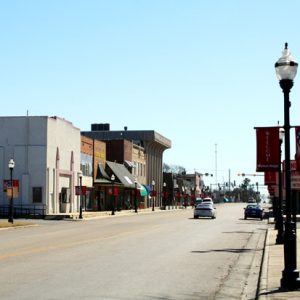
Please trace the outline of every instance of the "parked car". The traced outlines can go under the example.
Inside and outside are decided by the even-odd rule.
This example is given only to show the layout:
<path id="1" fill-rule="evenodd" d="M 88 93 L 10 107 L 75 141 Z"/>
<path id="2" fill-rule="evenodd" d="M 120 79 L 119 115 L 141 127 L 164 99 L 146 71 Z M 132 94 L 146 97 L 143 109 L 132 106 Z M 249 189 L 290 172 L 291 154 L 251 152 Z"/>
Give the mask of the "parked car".
<path id="1" fill-rule="evenodd" d="M 214 204 L 206 202 L 202 202 L 195 207 L 194 212 L 194 218 L 204 217 L 208 217 L 213 219 L 216 218 L 216 208 L 212 205 Z"/>
<path id="2" fill-rule="evenodd" d="M 256 201 L 253 197 L 249 197 L 248 202 L 249 203 L 256 203 Z"/>
<path id="3" fill-rule="evenodd" d="M 261 218 L 259 219 L 263 220 L 263 209 L 260 205 L 255 203 L 250 203 L 252 204 L 248 204 L 246 208 L 244 208 L 244 219 L 251 218 Z"/>

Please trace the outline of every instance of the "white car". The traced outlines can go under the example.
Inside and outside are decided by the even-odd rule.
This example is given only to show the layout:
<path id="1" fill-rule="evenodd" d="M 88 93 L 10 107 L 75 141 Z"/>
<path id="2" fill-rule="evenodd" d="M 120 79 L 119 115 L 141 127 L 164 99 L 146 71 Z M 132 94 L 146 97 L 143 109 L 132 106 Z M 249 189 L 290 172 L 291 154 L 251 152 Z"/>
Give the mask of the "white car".
<path id="1" fill-rule="evenodd" d="M 205 197 L 202 201 L 202 203 L 211 203 L 213 206 L 213 202 L 212 198 L 208 197 Z"/>
<path id="2" fill-rule="evenodd" d="M 197 205 L 194 210 L 194 218 L 204 217 L 208 217 L 214 219 L 216 218 L 216 208 L 212 205 L 214 204 L 206 202 L 202 202 L 202 203 Z"/>

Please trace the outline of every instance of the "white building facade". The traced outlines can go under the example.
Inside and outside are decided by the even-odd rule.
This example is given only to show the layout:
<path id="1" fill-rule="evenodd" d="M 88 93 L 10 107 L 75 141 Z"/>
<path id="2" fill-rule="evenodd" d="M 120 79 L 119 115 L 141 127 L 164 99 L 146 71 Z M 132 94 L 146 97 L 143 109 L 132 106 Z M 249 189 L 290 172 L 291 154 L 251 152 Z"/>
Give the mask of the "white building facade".
<path id="1" fill-rule="evenodd" d="M 10 171 L 8 167 L 8 162 L 11 158 L 15 161 L 15 166 L 13 170 L 13 179 L 19 181 L 19 191 L 18 195 L 14 200 L 14 204 L 15 208 L 26 207 L 30 209 L 34 207 L 44 207 L 46 215 L 53 214 L 79 212 L 79 197 L 75 195 L 75 186 L 79 185 L 80 165 L 80 130 L 72 125 L 72 123 L 58 117 L 38 116 L 25 116 L 23 117 L 0 117 L 0 185 L 3 185 L 4 180 L 10 180 Z M 10 200 L 7 196 L 2 187 L 2 193 L 0 193 L 0 206 L 9 205 Z"/>

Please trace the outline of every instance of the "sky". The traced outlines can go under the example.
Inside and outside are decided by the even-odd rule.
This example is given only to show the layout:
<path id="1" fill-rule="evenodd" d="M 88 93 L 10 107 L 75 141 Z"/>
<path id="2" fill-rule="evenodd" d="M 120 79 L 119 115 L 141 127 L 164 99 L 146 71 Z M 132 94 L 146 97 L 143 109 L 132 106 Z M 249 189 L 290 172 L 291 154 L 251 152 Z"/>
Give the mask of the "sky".
<path id="1" fill-rule="evenodd" d="M 245 179 L 237 174 L 245 173 L 253 183 L 263 184 L 263 173 L 256 173 L 256 142 L 255 127 L 283 125 L 283 95 L 276 78 L 274 64 L 280 57 L 286 41 L 294 58 L 300 60 L 299 17 L 300 1 L 258 0 L 247 1 L 233 0 L 183 0 L 112 0 L 108 1 L 96 0 L 14 0 L 8 1 L 0 0 L 0 98 L 2 103 L 0 116 L 58 116 L 71 122 L 82 131 L 89 131 L 92 123 L 110 123 L 110 130 L 121 130 L 126 126 L 131 130 L 154 130 L 172 141 L 172 147 L 164 152 L 163 161 L 169 165 L 183 166 L 187 171 L 214 174 L 204 179 L 206 184 L 222 183 L 231 180 L 239 184 Z M 300 99 L 300 80 L 298 75 L 290 95 L 292 105 L 290 111 L 291 125 L 299 125 Z M 295 148 L 291 146 L 293 156 Z"/>

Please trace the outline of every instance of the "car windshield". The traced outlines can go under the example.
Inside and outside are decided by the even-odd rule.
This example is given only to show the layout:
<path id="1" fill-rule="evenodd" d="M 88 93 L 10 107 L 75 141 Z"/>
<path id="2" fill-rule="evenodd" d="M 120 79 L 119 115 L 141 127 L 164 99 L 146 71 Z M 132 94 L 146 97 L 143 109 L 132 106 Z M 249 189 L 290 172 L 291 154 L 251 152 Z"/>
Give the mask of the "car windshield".
<path id="1" fill-rule="evenodd" d="M 206 207 L 204 208 L 211 207 L 212 207 L 212 204 L 210 203 L 200 203 L 202 204 L 198 204 L 197 207 L 197 208 L 201 208 Z"/>
<path id="2" fill-rule="evenodd" d="M 256 204 L 249 204 L 249 206 L 248 204 L 246 208 L 260 208 L 260 205 Z"/>
<path id="3" fill-rule="evenodd" d="M 213 202 L 212 199 L 208 198 L 204 199 L 203 198 L 203 202 Z"/>

